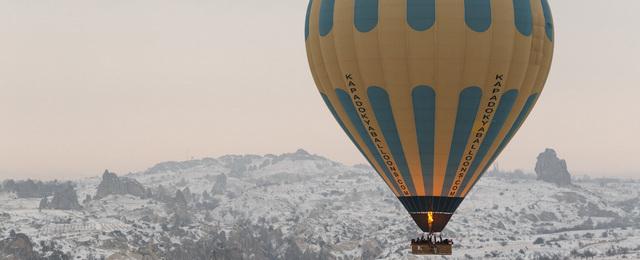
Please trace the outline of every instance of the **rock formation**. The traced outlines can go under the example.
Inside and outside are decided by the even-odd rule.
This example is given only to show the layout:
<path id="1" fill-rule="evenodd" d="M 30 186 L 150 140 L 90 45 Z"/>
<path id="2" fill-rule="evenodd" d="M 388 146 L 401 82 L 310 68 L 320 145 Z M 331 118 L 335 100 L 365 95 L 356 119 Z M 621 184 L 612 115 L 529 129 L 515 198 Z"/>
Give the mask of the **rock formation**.
<path id="1" fill-rule="evenodd" d="M 5 180 L 2 185 L 2 190 L 15 193 L 19 198 L 42 198 L 48 196 L 52 196 L 55 192 L 66 189 L 67 187 L 74 185 L 69 182 L 65 182 L 53 181 L 45 182 L 28 179 L 29 180 L 17 181 L 13 180 Z"/>
<path id="2" fill-rule="evenodd" d="M 48 208 L 49 204 L 48 199 L 47 197 L 43 197 L 40 202 L 39 205 L 39 210 L 46 209 Z"/>
<path id="3" fill-rule="evenodd" d="M 97 189 L 97 192 L 95 196 L 96 199 L 100 199 L 105 197 L 109 195 L 124 195 L 128 194 L 142 198 L 144 198 L 146 193 L 145 187 L 136 180 L 124 177 L 118 177 L 115 173 L 111 173 L 107 169 L 103 174 L 102 180 Z"/>
<path id="4" fill-rule="evenodd" d="M 178 228 L 192 223 L 191 215 L 189 211 L 188 204 L 182 191 L 177 190 L 173 203 L 173 215 L 171 219 L 174 228 Z"/>
<path id="5" fill-rule="evenodd" d="M 4 238 L 0 233 L 0 259 L 5 260 L 59 260 L 57 259 L 63 260 L 72 259 L 70 255 L 64 253 L 56 248 L 56 245 L 54 241 L 40 241 L 41 246 L 38 251 L 34 250 L 34 245 L 35 245 L 27 235 L 23 233 L 17 233 L 13 230 L 11 230 L 8 238 Z"/>
<path id="6" fill-rule="evenodd" d="M 174 201 L 173 195 L 171 193 L 167 188 L 162 185 L 157 186 L 155 189 L 152 193 L 153 193 L 153 198 L 159 201 L 170 203 Z"/>
<path id="7" fill-rule="evenodd" d="M 223 194 L 226 190 L 227 181 L 227 177 L 225 174 L 221 174 L 216 177 L 216 181 L 213 188 L 212 187 L 211 193 L 215 195 L 216 194 Z"/>
<path id="8" fill-rule="evenodd" d="M 12 230 L 9 238 L 0 241 L 0 259 L 35 259 L 37 255 L 33 249 L 33 244 L 28 236 L 22 233 L 17 234 Z"/>
<path id="9" fill-rule="evenodd" d="M 182 192 L 187 202 L 190 203 L 195 200 L 195 196 L 191 191 L 189 187 L 187 187 L 182 190 Z"/>
<path id="10" fill-rule="evenodd" d="M 78 210 L 82 208 L 78 201 L 78 197 L 76 191 L 72 186 L 69 186 L 63 190 L 55 192 L 54 196 L 50 203 L 48 203 L 47 208 L 51 209 L 64 210 Z"/>
<path id="11" fill-rule="evenodd" d="M 91 197 L 91 196 L 87 194 L 85 197 L 85 198 L 82 203 L 85 204 L 86 204 L 90 203 L 92 198 Z"/>
<path id="12" fill-rule="evenodd" d="M 179 190 L 177 190 L 176 193 L 175 198 L 174 200 L 176 204 L 181 206 L 183 207 L 187 207 L 188 203 L 183 192 Z"/>
<path id="13" fill-rule="evenodd" d="M 211 199 L 211 197 L 207 191 L 205 191 L 207 190 L 203 191 L 202 195 L 202 199 L 203 201 L 207 201 Z"/>
<path id="14" fill-rule="evenodd" d="M 537 157 L 537 161 L 535 169 L 536 174 L 538 179 L 543 181 L 553 183 L 562 186 L 566 186 L 571 184 L 571 176 L 567 168 L 566 161 L 559 159 L 556 152 L 552 149 L 547 149 Z"/>

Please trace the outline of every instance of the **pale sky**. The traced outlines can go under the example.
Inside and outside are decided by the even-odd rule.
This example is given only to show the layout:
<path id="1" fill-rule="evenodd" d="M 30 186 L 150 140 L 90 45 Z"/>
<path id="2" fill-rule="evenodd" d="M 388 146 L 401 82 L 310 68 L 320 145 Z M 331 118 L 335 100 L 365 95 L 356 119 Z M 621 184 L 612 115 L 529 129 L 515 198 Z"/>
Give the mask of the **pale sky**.
<path id="1" fill-rule="evenodd" d="M 250 153 L 260 154 L 291 152 L 301 148 L 349 164 L 365 162 L 322 103 L 309 72 L 305 54 L 303 29 L 307 0 L 171 0 L 0 0 L 0 178 L 22 178 L 65 179 L 99 175 L 106 168 L 122 173 L 141 171 L 160 161 Z M 532 115 L 499 160 L 500 168 L 533 171 L 536 156 L 547 147 L 555 148 L 574 174 L 640 177 L 640 169 L 635 162 L 640 154 L 640 106 L 637 102 L 640 97 L 640 36 L 637 17 L 640 0 L 550 0 L 556 23 L 556 55 L 547 87 Z"/>

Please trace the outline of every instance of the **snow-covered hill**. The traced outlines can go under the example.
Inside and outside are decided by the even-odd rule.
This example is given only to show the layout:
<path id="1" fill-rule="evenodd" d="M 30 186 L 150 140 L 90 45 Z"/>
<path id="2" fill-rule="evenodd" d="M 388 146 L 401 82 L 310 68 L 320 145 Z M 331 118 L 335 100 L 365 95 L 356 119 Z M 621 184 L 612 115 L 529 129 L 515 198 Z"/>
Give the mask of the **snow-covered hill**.
<path id="1" fill-rule="evenodd" d="M 0 240 L 11 241 L 10 230 L 27 235 L 33 243 L 33 250 L 50 256 L 55 249 L 78 259 L 109 257 L 113 259 L 203 259 L 244 257 L 251 259 L 297 258 L 302 259 L 332 258 L 339 259 L 415 259 L 408 252 L 408 241 L 418 236 L 418 229 L 404 209 L 384 184 L 369 167 L 344 165 L 299 149 L 296 153 L 277 155 L 233 155 L 180 162 L 166 162 L 155 165 L 146 171 L 125 176 L 136 180 L 148 190 L 148 196 L 116 195 L 83 201 L 81 211 L 38 210 L 40 198 L 17 198 L 15 193 L 0 192 Z M 487 176 L 479 183 L 454 216 L 445 233 L 456 242 L 453 258 L 548 259 L 578 258 L 587 255 L 595 255 L 600 258 L 640 258 L 640 183 L 632 180 L 583 180 L 572 186 L 561 187 L 526 177 L 511 177 L 503 174 L 498 177 Z M 101 180 L 97 177 L 74 182 L 79 198 L 93 197 Z"/>

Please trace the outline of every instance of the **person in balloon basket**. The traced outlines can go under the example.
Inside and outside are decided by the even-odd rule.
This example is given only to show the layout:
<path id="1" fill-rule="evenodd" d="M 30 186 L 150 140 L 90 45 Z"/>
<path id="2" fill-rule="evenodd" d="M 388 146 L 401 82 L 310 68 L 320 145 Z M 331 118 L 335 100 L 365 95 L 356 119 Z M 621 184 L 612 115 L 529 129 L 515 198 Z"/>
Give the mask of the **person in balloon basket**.
<path id="1" fill-rule="evenodd" d="M 424 235 L 416 239 L 412 239 L 411 242 L 412 244 L 425 245 L 429 245 L 433 246 L 440 245 L 453 245 L 453 241 L 449 239 L 443 239 L 441 233 L 437 238 L 436 235 L 431 234 L 426 237 L 425 239 Z"/>

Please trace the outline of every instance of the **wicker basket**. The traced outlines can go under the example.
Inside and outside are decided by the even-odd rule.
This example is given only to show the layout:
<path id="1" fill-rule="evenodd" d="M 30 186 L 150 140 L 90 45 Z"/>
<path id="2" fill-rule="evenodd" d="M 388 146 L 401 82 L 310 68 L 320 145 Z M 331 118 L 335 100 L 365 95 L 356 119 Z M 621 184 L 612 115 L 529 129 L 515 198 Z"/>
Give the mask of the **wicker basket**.
<path id="1" fill-rule="evenodd" d="M 412 254 L 417 255 L 452 255 L 452 245 L 450 244 L 439 244 L 435 245 L 423 244 L 412 244 Z"/>

